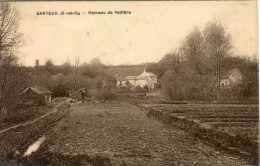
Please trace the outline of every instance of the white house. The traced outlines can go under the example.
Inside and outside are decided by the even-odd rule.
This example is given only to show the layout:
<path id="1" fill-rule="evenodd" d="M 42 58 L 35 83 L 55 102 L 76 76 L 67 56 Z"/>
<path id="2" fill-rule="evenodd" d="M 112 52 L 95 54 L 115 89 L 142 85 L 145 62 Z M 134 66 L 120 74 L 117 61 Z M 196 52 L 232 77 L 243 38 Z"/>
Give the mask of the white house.
<path id="1" fill-rule="evenodd" d="M 146 85 L 148 89 L 149 90 L 153 90 L 155 87 L 156 82 L 157 84 L 157 76 L 154 74 L 150 72 L 146 72 L 145 68 L 143 72 L 138 76 L 128 76 L 125 78 L 124 79 L 117 76 L 116 75 L 117 83 L 117 87 L 121 87 L 126 86 L 127 83 L 130 83 L 133 87 L 134 88 L 138 86 L 142 87 L 143 89 Z"/>

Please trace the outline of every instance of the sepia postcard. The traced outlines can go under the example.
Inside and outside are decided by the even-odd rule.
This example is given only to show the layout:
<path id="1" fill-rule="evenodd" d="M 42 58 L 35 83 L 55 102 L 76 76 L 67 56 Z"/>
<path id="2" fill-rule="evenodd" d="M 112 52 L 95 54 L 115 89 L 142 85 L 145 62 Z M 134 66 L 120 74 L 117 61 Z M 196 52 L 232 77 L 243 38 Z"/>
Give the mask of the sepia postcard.
<path id="1" fill-rule="evenodd" d="M 100 166 L 104 165 L 151 166 L 225 165 L 226 166 L 259 165 L 259 94 L 258 51 L 258 1 L 75 1 L 28 1 L 26 2 L 0 2 L 0 165 L 35 166 L 87 165 Z"/>

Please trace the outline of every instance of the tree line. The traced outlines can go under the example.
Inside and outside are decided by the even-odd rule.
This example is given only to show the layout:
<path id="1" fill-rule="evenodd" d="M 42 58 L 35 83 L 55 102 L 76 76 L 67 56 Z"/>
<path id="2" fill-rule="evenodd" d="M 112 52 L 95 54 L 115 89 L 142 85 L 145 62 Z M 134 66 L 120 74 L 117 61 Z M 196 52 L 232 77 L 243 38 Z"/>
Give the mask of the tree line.
<path id="1" fill-rule="evenodd" d="M 232 39 L 226 28 L 217 19 L 206 24 L 203 28 L 195 27 L 184 39 L 180 47 L 173 52 L 167 54 L 157 63 L 149 63 L 145 64 L 148 71 L 152 72 L 158 76 L 164 96 L 172 100 L 199 100 L 203 101 L 238 100 L 246 100 L 252 98 L 258 99 L 258 60 L 248 58 L 247 56 L 238 56 L 232 53 Z M 20 16 L 16 9 L 8 3 L 2 2 L 0 4 L 0 110 L 4 107 L 12 107 L 15 103 L 19 101 L 19 93 L 29 86 L 37 85 L 45 87 L 52 91 L 55 96 L 67 96 L 72 91 L 82 88 L 104 90 L 112 91 L 115 87 L 116 81 L 114 77 L 105 72 L 106 68 L 116 67 L 104 65 L 98 58 L 92 59 L 89 64 L 85 63 L 79 66 L 80 59 L 78 57 L 74 63 L 67 62 L 61 65 L 56 65 L 49 59 L 43 66 L 37 65 L 34 67 L 27 67 L 19 65 L 19 48 L 24 45 L 22 34 L 19 31 L 19 26 Z M 223 90 L 220 85 L 221 75 L 227 71 L 236 67 L 245 75 L 245 79 L 243 83 L 228 89 Z M 120 67 L 128 67 L 123 65 Z"/>
<path id="2" fill-rule="evenodd" d="M 110 90 L 115 87 L 116 81 L 112 76 L 107 75 L 104 71 L 104 66 L 98 58 L 92 59 L 89 64 L 79 65 L 79 59 L 78 57 L 72 65 L 69 61 L 61 65 L 55 65 L 51 60 L 47 60 L 43 66 L 37 65 L 34 67 L 27 67 L 19 64 L 19 48 L 24 45 L 23 36 L 19 31 L 19 25 L 21 17 L 15 7 L 9 3 L 5 2 L 1 2 L 0 5 L 0 112 L 3 108 L 14 109 L 19 102 L 20 98 L 20 93 L 26 88 L 30 86 L 36 86 L 34 85 L 42 86 L 52 91 L 54 96 L 68 96 L 69 93 L 80 88 L 90 88 L 102 90 Z"/>
<path id="3" fill-rule="evenodd" d="M 55 65 L 51 60 L 47 60 L 45 64 L 41 66 L 37 66 L 30 68 L 26 67 L 27 71 L 27 74 L 30 73 L 31 77 L 29 80 L 31 80 L 31 85 L 39 85 L 47 88 L 53 92 L 53 97 L 60 97 L 69 96 L 69 93 L 77 90 L 81 88 L 101 90 L 110 90 L 115 89 L 116 82 L 115 78 L 109 75 L 105 72 L 104 65 L 98 58 L 93 58 L 88 65 L 86 62 L 79 66 L 79 60 L 73 64 L 68 61 L 61 65 Z"/>
<path id="4" fill-rule="evenodd" d="M 203 29 L 199 27 L 195 27 L 185 38 L 179 48 L 173 52 L 165 55 L 158 63 L 152 63 L 148 65 L 148 70 L 155 73 L 159 76 L 165 96 L 172 100 L 197 100 L 206 101 L 241 100 L 246 100 L 250 98 L 258 99 L 258 61 L 247 56 L 241 56 L 235 55 L 232 51 L 233 48 L 231 35 L 227 31 L 227 29 L 223 26 L 219 20 L 214 20 L 206 24 Z M 220 83 L 222 75 L 229 70 L 235 68 L 239 69 L 245 77 L 243 83 L 228 89 L 222 89 Z"/>

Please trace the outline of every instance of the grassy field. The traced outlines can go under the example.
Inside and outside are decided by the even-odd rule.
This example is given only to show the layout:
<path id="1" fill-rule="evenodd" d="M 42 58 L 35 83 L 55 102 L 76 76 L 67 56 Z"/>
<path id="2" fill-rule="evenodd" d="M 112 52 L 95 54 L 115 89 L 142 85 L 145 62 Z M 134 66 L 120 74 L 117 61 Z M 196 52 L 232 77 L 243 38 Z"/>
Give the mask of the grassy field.
<path id="1" fill-rule="evenodd" d="M 47 140 L 43 149 L 45 149 L 43 153 L 48 156 L 48 161 L 44 160 L 44 164 L 55 165 L 89 165 L 90 163 L 94 165 L 244 165 L 249 163 L 240 159 L 217 150 L 210 146 L 206 145 L 203 141 L 188 134 L 184 131 L 164 124 L 152 118 L 147 117 L 146 113 L 135 106 L 129 104 L 124 102 L 109 102 L 105 103 L 90 103 L 85 105 L 75 104 L 70 108 L 72 111 L 67 117 L 62 120 L 54 127 L 46 133 Z"/>

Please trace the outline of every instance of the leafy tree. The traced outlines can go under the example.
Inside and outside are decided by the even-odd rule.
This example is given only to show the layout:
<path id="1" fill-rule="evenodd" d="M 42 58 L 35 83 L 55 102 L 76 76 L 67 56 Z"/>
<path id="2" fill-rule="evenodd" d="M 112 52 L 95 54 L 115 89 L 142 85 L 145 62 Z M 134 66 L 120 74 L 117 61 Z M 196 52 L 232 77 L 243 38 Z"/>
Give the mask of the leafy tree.
<path id="1" fill-rule="evenodd" d="M 103 66 L 103 65 L 100 59 L 98 58 L 94 58 L 90 61 L 89 65 L 90 63 L 90 66 Z"/>
<path id="2" fill-rule="evenodd" d="M 165 90 L 168 95 L 175 99 L 187 99 L 206 100 L 210 100 L 214 98 L 214 93 L 217 92 L 217 98 L 219 101 L 220 91 L 220 71 L 221 61 L 228 55 L 231 48 L 231 36 L 226 32 L 226 28 L 218 21 L 214 21 L 207 24 L 206 25 L 202 32 L 200 28 L 196 27 L 187 35 L 183 42 L 181 46 L 175 54 L 167 54 L 159 63 L 165 73 L 164 73 L 162 81 L 162 86 Z M 215 90 L 217 84 L 218 85 L 216 91 Z M 173 86 L 175 87 L 168 87 Z"/>
<path id="3" fill-rule="evenodd" d="M 205 100 L 207 100 L 209 96 L 209 93 L 212 93 L 212 90 L 214 86 L 212 87 L 213 78 L 214 74 L 214 59 L 211 58 L 213 57 L 208 56 L 205 50 L 205 42 L 204 37 L 202 33 L 198 27 L 195 27 L 187 36 L 184 41 L 180 49 L 183 52 L 181 52 L 185 58 L 185 62 L 181 64 L 183 65 L 181 66 L 186 65 L 189 69 L 193 71 L 193 75 L 195 76 L 193 80 L 190 80 L 198 85 L 194 87 L 193 90 L 198 91 L 198 99 Z"/>
<path id="4" fill-rule="evenodd" d="M 231 42 L 231 36 L 227 31 L 225 27 L 219 22 L 221 21 L 214 20 L 216 21 L 209 22 L 204 29 L 203 34 L 204 32 L 205 48 L 205 49 L 207 56 L 214 58 L 215 60 L 214 66 L 216 70 L 217 81 L 216 82 L 217 87 L 216 96 L 218 102 L 220 98 L 220 69 L 221 64 L 220 66 L 221 59 L 223 59 L 223 57 L 227 56 L 232 47 Z"/>
<path id="5" fill-rule="evenodd" d="M 88 78 L 102 77 L 103 74 L 104 76 L 104 68 L 103 68 L 104 66 L 99 58 L 95 58 L 90 61 L 90 64 L 86 64 L 86 63 L 82 65 L 81 66 L 82 74 L 85 76 L 90 77 Z"/>
<path id="6" fill-rule="evenodd" d="M 72 71 L 72 67 L 69 61 L 67 62 L 65 62 L 65 63 L 61 65 L 62 70 L 62 74 L 63 73 L 66 75 L 70 74 Z"/>
<path id="7" fill-rule="evenodd" d="M 105 75 L 102 77 L 103 83 L 103 89 L 110 90 L 112 90 L 116 88 L 116 79 L 113 77 L 109 75 Z"/>
<path id="8" fill-rule="evenodd" d="M 162 69 L 160 65 L 158 64 L 160 63 L 148 63 L 146 66 L 146 70 L 153 73 L 159 77 L 160 79 L 161 77 L 164 73 L 164 71 L 162 71 Z"/>
<path id="9" fill-rule="evenodd" d="M 166 71 L 162 78 L 163 90 L 166 97 L 172 100 L 182 100 L 184 96 L 182 92 L 183 84 L 182 85 L 182 80 L 180 79 L 180 75 L 174 70 L 169 70 L 167 71 Z"/>
<path id="10" fill-rule="evenodd" d="M 180 66 L 178 62 L 178 58 L 176 54 L 177 53 L 169 53 L 165 55 L 157 64 L 151 63 L 147 65 L 147 71 L 148 71 L 152 72 L 158 76 L 158 78 L 161 78 L 167 70 L 175 70 L 177 71 L 179 67 Z"/>
<path id="11" fill-rule="evenodd" d="M 189 63 L 190 67 L 191 67 L 195 70 L 198 75 L 204 75 L 209 74 L 210 71 L 212 71 L 212 63 L 211 59 L 207 56 L 204 50 L 204 44 L 205 42 L 202 34 L 199 28 L 197 27 L 195 27 L 193 31 L 187 35 L 187 36 L 185 39 L 181 48 L 182 52 L 186 58 L 185 58 Z"/>
<path id="12" fill-rule="evenodd" d="M 56 72 L 55 66 L 52 61 L 53 60 L 47 60 L 45 64 L 45 72 L 46 70 L 49 74 L 53 75 L 57 73 Z"/>

